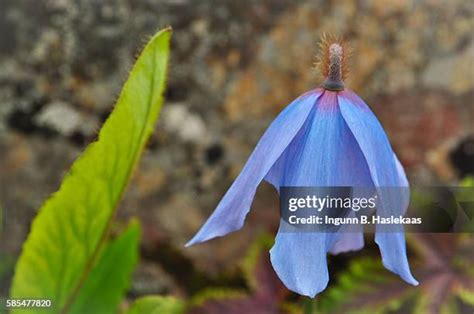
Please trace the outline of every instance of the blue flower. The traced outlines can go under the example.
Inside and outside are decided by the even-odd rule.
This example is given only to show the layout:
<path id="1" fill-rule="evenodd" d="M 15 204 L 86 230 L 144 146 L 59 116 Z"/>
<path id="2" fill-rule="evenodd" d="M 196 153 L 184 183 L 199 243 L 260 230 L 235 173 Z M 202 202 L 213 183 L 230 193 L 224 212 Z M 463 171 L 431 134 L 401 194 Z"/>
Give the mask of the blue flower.
<path id="1" fill-rule="evenodd" d="M 378 188 L 383 187 L 407 187 L 408 183 L 403 168 L 398 160 L 380 123 L 362 99 L 343 85 L 344 44 L 334 43 L 326 47 L 327 53 L 322 57 L 327 59 L 323 69 L 326 79 L 322 87 L 303 94 L 284 109 L 268 128 L 258 143 L 241 172 L 224 196 L 213 213 L 187 246 L 225 235 L 241 228 L 249 211 L 258 186 L 264 180 L 270 183 L 278 190 L 283 186 L 353 186 Z M 279 232 L 270 253 L 271 262 L 275 271 L 287 288 L 302 295 L 313 297 L 324 289 L 328 284 L 327 252 L 336 253 L 363 248 L 363 231 L 357 233 L 291 232 Z M 403 229 L 396 232 L 376 232 L 375 241 L 379 246 L 384 266 L 414 286 L 418 283 L 411 274 L 406 254 L 406 247 Z M 378 213 L 382 215 L 403 214 L 407 206 L 406 195 L 399 194 L 396 188 L 380 194 Z"/>

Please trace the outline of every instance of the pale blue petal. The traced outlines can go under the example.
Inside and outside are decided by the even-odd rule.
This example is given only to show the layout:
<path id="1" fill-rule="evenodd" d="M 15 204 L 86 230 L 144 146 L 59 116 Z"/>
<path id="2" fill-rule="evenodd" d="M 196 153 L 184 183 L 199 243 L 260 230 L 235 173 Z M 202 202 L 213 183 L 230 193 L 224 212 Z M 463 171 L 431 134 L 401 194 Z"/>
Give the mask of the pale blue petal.
<path id="1" fill-rule="evenodd" d="M 301 96 L 284 109 L 272 123 L 266 131 L 255 148 L 241 172 L 224 196 L 213 213 L 192 240 L 187 243 L 187 246 L 227 234 L 242 227 L 246 216 L 250 209 L 257 187 L 273 165 L 281 155 L 285 149 L 293 139 L 307 119 L 316 101 L 321 94 L 322 90 L 316 89 Z"/>
<path id="2" fill-rule="evenodd" d="M 364 247 L 364 238 L 362 230 L 361 232 L 341 232 L 340 237 L 334 244 L 330 251 L 330 253 L 335 255 L 348 252 L 360 250 Z"/>
<path id="3" fill-rule="evenodd" d="M 394 157 L 396 165 L 399 181 L 399 186 L 406 187 L 410 186 L 404 169 L 396 154 L 394 154 Z"/>
<path id="4" fill-rule="evenodd" d="M 364 155 L 342 116 L 338 106 L 335 92 L 325 91 L 323 95 L 317 102 L 309 118 L 288 147 L 268 173 L 265 179 L 275 186 L 341 186 L 374 187 Z"/>
<path id="5" fill-rule="evenodd" d="M 330 253 L 336 255 L 342 253 L 359 250 L 364 247 L 364 240 L 363 225 L 343 225 L 337 239 L 330 250 Z M 356 217 L 356 214 L 352 211 L 348 217 Z"/>
<path id="6" fill-rule="evenodd" d="M 347 252 L 361 250 L 364 246 L 364 240 L 363 229 L 362 225 L 351 226 L 349 231 L 346 225 L 341 228 L 341 233 L 339 237 L 329 252 L 334 255 Z M 394 155 L 400 182 L 400 186 L 407 187 L 406 192 L 402 194 L 404 198 L 402 200 L 403 204 L 402 207 L 406 209 L 408 208 L 409 200 L 409 190 L 408 188 L 409 184 L 403 167 L 395 154 Z M 353 229 L 358 229 L 361 230 L 357 232 Z M 356 216 L 353 212 L 350 216 Z"/>
<path id="7" fill-rule="evenodd" d="M 388 139 L 382 127 L 377 119 L 366 104 L 354 93 L 346 89 L 338 95 L 339 106 L 343 117 L 352 132 L 360 147 L 369 166 L 372 179 L 378 190 L 379 198 L 379 203 L 377 207 L 377 214 L 383 217 L 397 216 L 403 214 L 405 210 L 404 194 L 403 189 L 382 189 L 378 187 L 400 187 L 402 184 L 393 152 Z M 397 274 L 406 281 L 414 285 L 419 284 L 412 275 L 410 270 L 406 253 L 406 246 L 404 233 L 402 227 L 394 229 L 390 232 L 376 232 L 375 240 L 380 249 L 384 266 L 388 269 Z"/>
<path id="8" fill-rule="evenodd" d="M 356 251 L 362 249 L 364 245 L 364 234 L 363 225 L 359 224 L 352 225 L 346 224 L 341 227 L 337 240 L 332 247 L 330 252 L 333 254 L 337 254 L 345 252 Z M 376 194 L 376 189 L 372 181 L 372 186 L 369 187 L 365 186 L 357 187 L 359 186 L 353 186 L 352 191 L 352 198 L 359 198 L 368 199 L 374 197 Z M 357 211 L 351 211 L 348 217 L 360 217 L 361 212 Z M 361 152 L 361 162 L 366 162 Z M 367 166 L 367 173 L 366 175 L 370 177 L 370 173 Z M 368 212 L 363 214 L 370 214 Z"/>
<path id="9" fill-rule="evenodd" d="M 405 171 L 402 165 L 396 155 L 395 153 L 394 156 L 395 160 L 399 181 L 399 186 L 402 187 L 400 192 L 401 194 L 401 207 L 403 210 L 403 214 L 405 214 L 407 209 L 409 205 L 410 198 L 410 194 L 409 183 L 405 173 Z"/>
<path id="10" fill-rule="evenodd" d="M 373 187 L 369 169 L 360 149 L 342 117 L 337 104 L 336 93 L 325 91 L 322 97 L 318 100 L 317 105 L 310 117 L 298 134 L 266 176 L 266 180 L 272 183 L 275 187 L 286 186 L 350 186 Z M 312 232 L 288 232 L 288 226 L 282 226 L 286 223 L 281 219 L 280 229 L 273 247 L 270 251 L 272 264 L 279 277 L 289 289 L 298 293 L 312 297 L 324 289 L 328 282 L 327 253 L 333 245 L 338 233 Z"/>
<path id="11" fill-rule="evenodd" d="M 287 288 L 299 294 L 312 297 L 326 288 L 329 278 L 327 267 L 325 242 L 326 240 L 326 234 L 322 233 L 299 232 L 295 231 L 295 233 L 283 232 L 279 232 L 276 237 L 275 244 L 270 252 L 271 261 L 272 265 L 281 281 L 284 283 Z"/>

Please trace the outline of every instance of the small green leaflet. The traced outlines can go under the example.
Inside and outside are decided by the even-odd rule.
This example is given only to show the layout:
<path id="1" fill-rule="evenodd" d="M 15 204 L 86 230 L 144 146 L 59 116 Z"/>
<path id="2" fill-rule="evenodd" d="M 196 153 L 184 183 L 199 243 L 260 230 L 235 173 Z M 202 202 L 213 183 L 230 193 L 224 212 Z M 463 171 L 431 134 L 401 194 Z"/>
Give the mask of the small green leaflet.
<path id="1" fill-rule="evenodd" d="M 156 121 L 163 101 L 162 96 L 166 80 L 171 29 L 164 29 L 152 37 L 137 60 L 123 88 L 115 108 L 100 131 L 98 141 L 90 144 L 81 157 L 73 164 L 72 168 L 63 181 L 59 190 L 43 205 L 34 221 L 29 235 L 23 246 L 22 253 L 17 264 L 11 290 L 11 298 L 52 299 L 53 312 L 64 312 L 75 308 L 75 304 L 83 288 L 88 286 L 88 280 L 104 250 L 115 211 L 142 153 Z"/>
<path id="2" fill-rule="evenodd" d="M 185 310 L 185 306 L 184 302 L 178 299 L 173 297 L 153 296 L 147 296 L 139 299 L 134 302 L 126 313 L 127 314 L 182 314 Z"/>
<path id="3" fill-rule="evenodd" d="M 132 221 L 127 229 L 119 236 L 108 244 L 104 250 L 98 262 L 91 272 L 69 312 L 80 314 L 85 313 L 92 314 L 96 313 L 99 314 L 116 313 L 118 304 L 122 301 L 123 293 L 129 286 L 131 275 L 138 259 L 139 252 L 140 226 L 137 221 Z"/>

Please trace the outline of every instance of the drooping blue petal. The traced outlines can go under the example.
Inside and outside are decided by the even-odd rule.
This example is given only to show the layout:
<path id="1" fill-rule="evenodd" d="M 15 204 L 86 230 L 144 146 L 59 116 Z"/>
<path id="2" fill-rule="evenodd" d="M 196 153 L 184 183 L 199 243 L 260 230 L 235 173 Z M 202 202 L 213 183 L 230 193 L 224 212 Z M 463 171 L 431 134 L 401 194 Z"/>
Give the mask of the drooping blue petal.
<path id="1" fill-rule="evenodd" d="M 409 186 L 409 183 L 404 169 L 396 154 L 394 154 L 395 164 L 396 162 L 396 167 L 398 175 L 399 181 L 400 186 L 407 187 Z"/>
<path id="2" fill-rule="evenodd" d="M 399 180 L 399 184 L 402 188 L 400 189 L 401 199 L 401 207 L 403 210 L 403 214 L 405 214 L 407 209 L 408 209 L 410 198 L 410 194 L 409 183 L 405 173 L 405 171 L 396 154 L 394 154 L 394 157 Z"/>
<path id="3" fill-rule="evenodd" d="M 333 246 L 330 251 L 330 253 L 336 255 L 342 253 L 354 251 L 358 251 L 364 247 L 364 236 L 362 231 L 360 232 L 342 232 L 341 237 Z"/>
<path id="4" fill-rule="evenodd" d="M 269 172 L 265 179 L 276 187 L 287 186 L 351 186 L 374 187 L 367 164 L 361 151 L 345 122 L 339 110 L 337 103 L 336 93 L 325 91 L 304 126 Z M 272 264 L 278 276 L 289 289 L 303 295 L 313 297 L 325 288 L 328 282 L 327 253 L 333 245 L 339 235 L 335 233 L 314 232 L 310 233 L 301 231 L 289 232 L 290 227 L 281 219 L 279 232 L 276 237 L 276 241 L 270 252 Z"/>
<path id="5" fill-rule="evenodd" d="M 392 188 L 384 189 L 380 187 L 400 187 L 402 184 L 394 157 L 393 151 L 386 135 L 382 127 L 377 119 L 366 104 L 354 93 L 346 89 L 338 94 L 338 100 L 340 109 L 343 117 L 353 134 L 363 153 L 370 170 L 371 177 L 378 191 L 379 199 L 379 203 L 377 207 L 377 215 L 384 217 L 397 216 L 403 214 L 405 210 L 403 201 L 404 195 L 403 189 L 396 189 Z M 375 240 L 380 249 L 383 263 L 385 267 L 398 275 L 410 284 L 417 285 L 418 283 L 411 274 L 406 253 L 406 247 L 405 238 L 402 226 L 388 232 L 376 232 Z M 377 225 L 377 231 L 381 227 Z"/>
<path id="6" fill-rule="evenodd" d="M 224 196 L 213 213 L 195 236 L 185 245 L 188 246 L 230 233 L 241 228 L 252 203 L 256 189 L 267 173 L 299 131 L 306 120 L 320 94 L 321 96 L 322 90 L 316 89 L 301 96 L 295 100 L 281 112 L 268 128 L 253 151 L 241 172 Z"/>
<path id="7" fill-rule="evenodd" d="M 337 239 L 330 250 L 330 253 L 336 255 L 342 253 L 359 250 L 364 247 L 364 240 L 363 225 L 343 225 Z M 357 216 L 352 211 L 348 217 L 353 217 Z"/>
<path id="8" fill-rule="evenodd" d="M 334 244 L 330 251 L 334 255 L 346 252 L 361 250 L 364 246 L 364 242 L 363 229 L 362 225 L 354 225 L 350 226 L 351 230 L 346 230 L 348 226 L 344 225 L 341 229 L 341 235 L 339 238 Z M 395 154 L 394 153 L 394 157 L 400 182 L 400 186 L 407 187 L 404 191 L 403 195 L 402 204 L 402 208 L 404 208 L 404 214 L 408 207 L 410 194 L 408 189 L 409 184 L 403 167 Z M 356 216 L 353 211 L 350 216 Z M 357 229 L 361 231 L 353 231 Z"/>
<path id="9" fill-rule="evenodd" d="M 288 232 L 278 232 L 275 243 L 270 252 L 270 258 L 273 267 L 278 276 L 288 289 L 305 296 L 313 297 L 317 294 L 325 289 L 329 280 L 328 270 L 327 266 L 326 247 L 327 236 L 333 234 L 302 232 L 295 231 L 294 233 Z"/>

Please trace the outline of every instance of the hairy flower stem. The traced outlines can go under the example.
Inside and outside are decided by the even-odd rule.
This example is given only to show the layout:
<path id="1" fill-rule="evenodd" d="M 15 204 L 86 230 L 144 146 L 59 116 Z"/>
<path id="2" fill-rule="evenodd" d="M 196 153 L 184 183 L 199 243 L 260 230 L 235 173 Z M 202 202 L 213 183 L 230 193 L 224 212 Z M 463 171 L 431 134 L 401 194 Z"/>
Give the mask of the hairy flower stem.
<path id="1" fill-rule="evenodd" d="M 329 56 L 328 72 L 325 80 L 322 85 L 327 90 L 339 91 L 344 89 L 343 76 L 343 69 L 342 71 L 343 63 L 343 48 L 339 43 L 334 43 L 330 45 L 328 50 Z"/>

